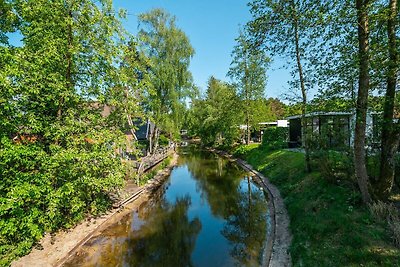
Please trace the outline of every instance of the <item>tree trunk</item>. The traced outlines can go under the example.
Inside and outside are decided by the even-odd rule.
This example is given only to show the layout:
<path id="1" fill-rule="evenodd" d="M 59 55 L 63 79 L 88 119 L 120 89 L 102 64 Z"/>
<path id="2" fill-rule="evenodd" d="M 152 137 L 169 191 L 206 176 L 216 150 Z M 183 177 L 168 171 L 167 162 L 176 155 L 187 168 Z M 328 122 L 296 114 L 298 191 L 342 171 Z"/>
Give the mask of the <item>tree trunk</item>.
<path id="1" fill-rule="evenodd" d="M 149 139 L 149 147 L 148 151 L 151 156 L 153 149 L 153 144 L 154 132 L 150 132 Z"/>
<path id="2" fill-rule="evenodd" d="M 374 187 L 376 195 L 379 199 L 386 200 L 389 196 L 394 183 L 395 167 L 395 154 L 397 150 L 399 137 L 400 139 L 399 131 L 393 121 L 394 113 L 394 106 L 396 91 L 396 87 L 398 71 L 398 53 L 396 45 L 396 32 L 397 0 L 389 0 L 389 12 L 387 24 L 388 43 L 389 61 L 387 76 L 387 87 L 385 97 L 383 121 L 381 136 L 381 149 L 380 172 L 379 179 Z"/>
<path id="3" fill-rule="evenodd" d="M 155 126 L 155 131 L 154 142 L 153 146 L 154 146 L 153 152 L 154 154 L 157 150 L 159 143 L 158 145 L 159 141 L 159 130 L 157 126 Z"/>
<path id="4" fill-rule="evenodd" d="M 301 120 L 303 132 L 303 142 L 305 153 L 305 168 L 307 172 L 311 172 L 310 155 L 309 149 L 308 134 L 306 121 L 305 114 L 306 114 L 307 96 L 305 86 L 304 76 L 301 61 L 299 39 L 298 24 L 296 7 L 294 6 L 294 2 L 292 2 L 293 8 L 295 11 L 294 17 L 295 43 L 296 56 L 297 66 L 299 76 L 302 98 L 302 116 Z"/>
<path id="5" fill-rule="evenodd" d="M 244 91 L 245 89 L 245 100 L 246 108 L 245 106 L 246 112 L 246 127 L 247 125 L 246 132 L 246 136 L 247 134 L 246 140 L 246 144 L 249 145 L 250 141 L 250 104 L 249 87 L 248 76 L 249 76 L 247 64 L 247 60 L 248 52 L 247 54 L 247 49 L 245 46 L 244 57 L 244 67 L 245 77 L 244 75 L 245 82 L 244 87 L 245 85 Z"/>
<path id="6" fill-rule="evenodd" d="M 358 25 L 358 35 L 359 49 L 358 53 L 359 61 L 359 73 L 358 90 L 356 112 L 355 141 L 354 139 L 354 155 L 355 173 L 362 197 L 364 203 L 368 203 L 371 202 L 371 197 L 368 190 L 368 175 L 366 165 L 366 151 L 365 147 L 366 135 L 366 120 L 368 104 L 369 82 L 370 82 L 369 71 L 369 42 L 368 13 L 367 7 L 368 3 L 368 0 L 356 0 L 357 17 Z"/>
<path id="7" fill-rule="evenodd" d="M 248 146 L 250 142 L 250 132 L 249 117 L 249 111 L 247 110 L 246 118 L 247 132 L 247 137 L 246 142 Z"/>
<path id="8" fill-rule="evenodd" d="M 125 111 L 127 118 L 129 129 L 135 141 L 138 141 L 135 131 L 135 126 L 133 122 L 131 114 L 129 114 L 127 109 L 125 107 Z M 126 105 L 128 104 L 129 94 L 128 88 L 125 87 L 125 91 L 126 103 L 127 101 Z"/>
<path id="9" fill-rule="evenodd" d="M 73 43 L 72 22 L 73 18 L 71 9 L 69 6 L 68 11 L 68 16 L 69 22 L 67 28 L 67 42 L 66 61 L 67 65 L 65 77 L 66 79 L 66 86 L 69 91 L 73 88 L 72 69 L 72 51 Z M 57 119 L 60 120 L 62 116 L 64 103 L 65 101 L 64 97 L 61 92 L 57 113 Z"/>

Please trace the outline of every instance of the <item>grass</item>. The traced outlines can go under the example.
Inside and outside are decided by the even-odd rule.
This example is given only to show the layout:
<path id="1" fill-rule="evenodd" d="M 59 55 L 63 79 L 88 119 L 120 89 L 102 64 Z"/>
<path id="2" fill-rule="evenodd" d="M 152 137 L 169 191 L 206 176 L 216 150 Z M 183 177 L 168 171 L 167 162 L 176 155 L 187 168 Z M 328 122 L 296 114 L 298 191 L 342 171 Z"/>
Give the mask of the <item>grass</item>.
<path id="1" fill-rule="evenodd" d="M 366 206 L 362 205 L 360 196 L 356 187 L 346 184 L 331 183 L 329 179 L 323 178 L 320 172 L 304 173 L 304 154 L 284 150 L 268 151 L 264 147 L 253 146 L 248 147 L 242 146 L 235 150 L 235 154 L 243 158 L 256 169 L 268 177 L 280 190 L 285 202 L 290 218 L 290 226 L 293 237 L 292 245 L 290 250 L 294 266 L 400 266 L 400 250 L 393 245 L 392 240 L 385 223 L 376 219 Z"/>

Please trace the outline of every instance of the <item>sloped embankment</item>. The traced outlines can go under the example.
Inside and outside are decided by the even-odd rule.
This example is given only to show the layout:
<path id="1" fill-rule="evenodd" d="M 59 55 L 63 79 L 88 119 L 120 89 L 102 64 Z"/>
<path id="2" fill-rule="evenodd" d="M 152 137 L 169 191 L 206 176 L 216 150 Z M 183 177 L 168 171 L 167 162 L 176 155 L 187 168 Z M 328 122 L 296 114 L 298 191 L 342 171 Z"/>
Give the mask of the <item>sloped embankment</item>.
<path id="1" fill-rule="evenodd" d="M 243 158 L 256 169 L 265 175 L 281 192 L 290 217 L 290 227 L 293 237 L 290 249 L 292 260 L 294 266 L 399 266 L 400 260 L 400 250 L 393 245 L 390 234 L 385 229 L 384 223 L 377 221 L 366 207 L 362 203 L 357 189 L 351 181 L 332 182 L 322 176 L 319 172 L 305 173 L 304 168 L 304 154 L 285 150 L 269 151 L 261 147 L 252 146 L 239 148 L 236 154 Z"/>

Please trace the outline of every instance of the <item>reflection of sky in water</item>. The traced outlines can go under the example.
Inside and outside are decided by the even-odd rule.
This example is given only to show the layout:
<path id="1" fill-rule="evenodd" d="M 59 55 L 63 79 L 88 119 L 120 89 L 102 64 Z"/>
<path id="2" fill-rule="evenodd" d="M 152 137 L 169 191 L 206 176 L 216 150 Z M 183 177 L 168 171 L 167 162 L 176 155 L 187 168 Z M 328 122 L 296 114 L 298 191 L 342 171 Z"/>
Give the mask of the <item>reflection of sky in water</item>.
<path id="1" fill-rule="evenodd" d="M 139 217 L 137 212 L 133 212 L 132 215 L 131 226 L 131 230 L 136 231 L 140 229 L 145 223 L 145 221 L 141 220 Z"/>
<path id="2" fill-rule="evenodd" d="M 207 159 L 205 164 L 198 166 L 184 164 L 173 169 L 169 180 L 164 186 L 166 190 L 162 197 L 171 208 L 176 204 L 178 199 L 189 197 L 190 205 L 187 210 L 188 222 L 199 220 L 201 225 L 200 231 L 195 237 L 194 247 L 189 257 L 194 266 L 232 266 L 236 265 L 243 266 L 239 261 L 247 257 L 242 255 L 234 255 L 231 253 L 243 250 L 243 244 L 251 243 L 252 250 L 257 250 L 257 254 L 262 254 L 263 244 L 258 244 L 260 231 L 254 223 L 263 220 L 262 227 L 270 229 L 271 222 L 266 208 L 267 204 L 261 191 L 253 182 L 249 184 L 245 173 L 236 169 L 231 172 L 232 165 L 224 163 L 219 160 L 215 161 Z M 109 258 L 121 258 L 120 263 L 112 262 L 117 265 L 129 265 L 126 258 L 130 258 L 132 252 L 129 248 L 120 249 L 127 246 L 127 239 L 140 235 L 142 230 L 152 226 L 146 225 L 152 220 L 142 218 L 135 210 L 130 217 L 111 227 L 100 236 L 88 242 L 87 250 L 94 250 L 93 246 L 100 247 L 90 255 L 93 263 L 102 257 L 108 257 L 102 254 L 108 243 L 110 253 L 118 253 L 122 255 L 114 255 Z M 151 208 L 146 212 L 151 216 L 155 214 L 153 209 L 157 206 L 153 203 Z M 257 214 L 252 214 L 245 211 L 250 206 Z M 119 237 L 113 237 L 113 226 L 115 229 L 115 233 L 119 233 Z M 252 238 L 258 240 L 255 246 Z M 253 260 L 248 266 L 255 266 Z M 265 229 L 263 229 L 264 236 L 260 237 L 264 241 Z M 249 185 L 252 193 L 248 194 Z M 255 202 L 258 207 L 252 207 Z M 236 223 L 239 230 L 235 229 Z M 219 199 L 222 191 L 223 196 Z M 210 199 L 214 203 L 209 203 Z"/>
<path id="3" fill-rule="evenodd" d="M 211 212 L 209 205 L 204 199 L 196 186 L 197 184 L 193 176 L 189 171 L 186 165 L 175 169 L 171 176 L 171 183 L 175 186 L 171 186 L 166 193 L 165 197 L 168 202 L 174 203 L 177 198 L 189 195 L 191 199 L 191 204 L 188 213 L 189 221 L 197 217 L 201 220 L 202 228 L 196 240 L 196 245 L 192 255 L 192 259 L 196 266 L 224 266 L 230 261 L 226 262 L 226 260 L 230 258 L 228 245 L 226 240 L 221 237 L 221 232 L 225 220 L 214 217 Z M 190 177 L 188 180 L 188 174 L 189 173 Z"/>

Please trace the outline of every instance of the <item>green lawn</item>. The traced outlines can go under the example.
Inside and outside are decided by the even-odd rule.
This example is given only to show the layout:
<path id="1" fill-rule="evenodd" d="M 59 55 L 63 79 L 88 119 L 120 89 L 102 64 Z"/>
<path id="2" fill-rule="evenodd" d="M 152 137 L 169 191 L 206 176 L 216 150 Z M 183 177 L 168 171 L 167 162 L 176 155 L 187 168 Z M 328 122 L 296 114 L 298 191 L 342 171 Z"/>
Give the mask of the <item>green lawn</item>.
<path id="1" fill-rule="evenodd" d="M 308 174 L 304 172 L 304 154 L 284 150 L 272 151 L 267 151 L 261 147 L 253 146 L 238 147 L 235 154 L 243 158 L 256 169 L 265 175 L 280 189 L 290 216 L 290 226 L 293 237 L 291 248 L 291 254 L 294 266 L 400 266 L 400 250 L 393 245 L 384 223 L 375 220 L 368 208 L 362 205 L 360 196 L 356 187 L 348 184 L 334 184 L 323 177 L 316 171 Z"/>

